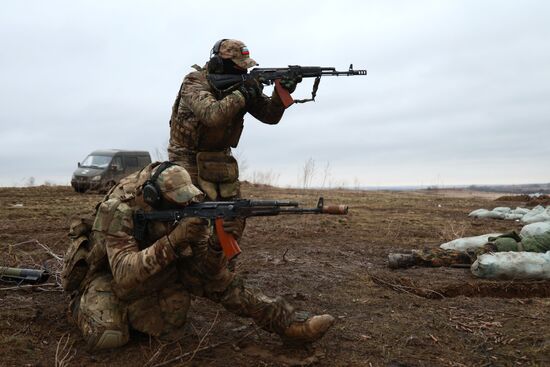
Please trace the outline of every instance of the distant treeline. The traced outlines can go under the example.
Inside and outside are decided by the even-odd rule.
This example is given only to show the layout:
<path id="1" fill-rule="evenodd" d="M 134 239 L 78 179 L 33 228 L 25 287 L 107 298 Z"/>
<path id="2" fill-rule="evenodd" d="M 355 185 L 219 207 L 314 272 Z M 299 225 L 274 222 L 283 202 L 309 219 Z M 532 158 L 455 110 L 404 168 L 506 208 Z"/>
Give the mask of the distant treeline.
<path id="1" fill-rule="evenodd" d="M 474 185 L 468 186 L 468 189 L 477 191 L 496 192 L 508 193 L 527 194 L 537 193 L 550 194 L 550 183 L 546 183 L 544 184 L 533 184 L 511 185 Z"/>

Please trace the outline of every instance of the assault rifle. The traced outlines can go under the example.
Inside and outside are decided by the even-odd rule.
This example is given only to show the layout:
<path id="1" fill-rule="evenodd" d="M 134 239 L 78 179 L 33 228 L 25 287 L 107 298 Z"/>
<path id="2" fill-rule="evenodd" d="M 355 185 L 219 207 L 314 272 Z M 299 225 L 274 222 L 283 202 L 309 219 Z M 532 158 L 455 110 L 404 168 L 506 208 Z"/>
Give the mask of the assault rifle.
<path id="1" fill-rule="evenodd" d="M 49 276 L 49 272 L 45 270 L 27 269 L 22 268 L 0 267 L 0 281 L 22 283 L 30 283 L 37 284 L 45 282 Z"/>
<path id="2" fill-rule="evenodd" d="M 178 209 L 145 212 L 141 210 L 136 211 L 133 216 L 134 226 L 134 237 L 139 241 L 144 240 L 147 229 L 147 223 L 151 221 L 176 222 L 189 217 L 197 217 L 211 220 L 224 253 L 229 260 L 241 253 L 240 247 L 233 236 L 223 230 L 223 223 L 224 219 L 244 218 L 258 216 L 273 216 L 285 214 L 325 214 L 344 215 L 348 213 L 348 207 L 344 205 L 337 205 L 325 206 L 322 196 L 315 208 L 299 208 L 299 203 L 292 201 L 253 200 L 243 199 L 232 201 L 192 203 L 185 207 Z"/>
<path id="3" fill-rule="evenodd" d="M 306 66 L 290 65 L 285 68 L 254 68 L 249 73 L 240 75 L 234 74 L 209 74 L 208 78 L 211 84 L 218 90 L 222 92 L 228 92 L 238 88 L 240 84 L 249 80 L 255 79 L 260 83 L 268 85 L 275 84 L 275 88 L 285 108 L 295 103 L 303 103 L 311 101 L 315 101 L 317 90 L 322 76 L 344 76 L 367 75 L 367 70 L 354 70 L 351 63 L 348 71 L 338 71 L 333 67 Z M 280 79 L 285 78 L 289 78 L 293 79 L 300 78 L 310 78 L 315 77 L 311 99 L 294 100 L 289 93 L 280 83 Z"/>

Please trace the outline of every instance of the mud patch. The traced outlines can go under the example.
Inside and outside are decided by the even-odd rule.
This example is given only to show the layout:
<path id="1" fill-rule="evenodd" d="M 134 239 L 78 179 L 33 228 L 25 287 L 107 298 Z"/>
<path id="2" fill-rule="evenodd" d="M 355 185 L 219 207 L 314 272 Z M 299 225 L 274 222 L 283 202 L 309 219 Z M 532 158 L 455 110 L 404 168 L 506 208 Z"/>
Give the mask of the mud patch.
<path id="1" fill-rule="evenodd" d="M 254 358 L 259 359 L 273 363 L 281 364 L 287 366 L 310 366 L 318 363 L 320 359 L 325 358 L 325 353 L 321 350 L 306 351 L 305 349 L 296 355 L 291 355 L 288 351 L 284 352 L 278 353 L 256 344 L 252 344 L 244 347 L 240 350 L 245 354 Z"/>
<path id="2" fill-rule="evenodd" d="M 435 299 L 450 298 L 459 296 L 472 297 L 515 298 L 545 298 L 550 297 L 550 281 L 479 281 L 463 282 L 435 287 L 425 287 L 421 286 L 409 278 L 397 277 L 386 274 L 380 275 L 369 274 L 372 281 L 377 285 L 388 288 L 401 293 L 407 293 L 430 299 Z"/>

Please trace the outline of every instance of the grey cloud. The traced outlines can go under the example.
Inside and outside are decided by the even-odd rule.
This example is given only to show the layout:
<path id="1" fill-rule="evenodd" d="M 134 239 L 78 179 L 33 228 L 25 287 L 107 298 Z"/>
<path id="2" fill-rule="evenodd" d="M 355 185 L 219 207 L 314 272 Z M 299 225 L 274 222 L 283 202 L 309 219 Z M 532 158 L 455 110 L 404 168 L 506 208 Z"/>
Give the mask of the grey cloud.
<path id="1" fill-rule="evenodd" d="M 370 72 L 366 78 L 327 78 L 322 80 L 316 103 L 293 106 L 278 126 L 265 126 L 248 116 L 239 151 L 249 164 L 248 172 L 274 170 L 281 174 L 280 183 L 295 184 L 304 161 L 312 156 L 319 166 L 331 161 L 334 180 L 370 184 L 519 182 L 550 181 L 550 177 L 540 169 L 547 165 L 549 149 L 543 140 L 549 134 L 550 52 L 545 46 L 550 36 L 547 16 L 550 5 L 544 2 L 484 1 L 441 2 L 433 1 L 318 2 L 315 7 L 299 2 L 280 2 L 278 9 L 293 9 L 294 16 L 278 15 L 268 18 L 265 5 L 241 1 L 188 4 L 178 1 L 136 2 L 6 1 L 0 19 L 0 128 L 1 186 L 35 175 L 41 179 L 67 181 L 77 161 L 93 149 L 110 147 L 154 150 L 166 146 L 170 109 L 180 82 L 191 64 L 207 62 L 209 48 L 219 38 L 233 37 L 243 39 L 262 66 L 280 66 L 297 63 L 345 68 L 351 63 Z M 311 84 L 302 83 L 295 95 L 307 97 Z"/>

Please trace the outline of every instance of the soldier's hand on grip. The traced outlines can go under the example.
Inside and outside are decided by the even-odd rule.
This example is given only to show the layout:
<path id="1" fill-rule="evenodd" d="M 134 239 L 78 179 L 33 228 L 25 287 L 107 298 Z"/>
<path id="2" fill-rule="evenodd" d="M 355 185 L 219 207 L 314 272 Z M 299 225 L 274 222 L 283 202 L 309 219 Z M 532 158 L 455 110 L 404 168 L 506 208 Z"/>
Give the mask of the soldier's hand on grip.
<path id="1" fill-rule="evenodd" d="M 239 90 L 245 98 L 247 106 L 249 105 L 262 95 L 263 87 L 257 80 L 252 78 L 247 80 L 240 85 Z"/>
<path id="2" fill-rule="evenodd" d="M 180 221 L 174 229 L 168 234 L 168 238 L 172 246 L 186 248 L 190 243 L 198 243 L 208 240 L 209 234 L 208 222 L 204 219 L 192 217 Z"/>
<path id="3" fill-rule="evenodd" d="M 302 77 L 285 77 L 280 80 L 281 87 L 282 85 L 289 93 L 293 93 L 294 92 L 296 88 L 298 83 L 302 82 Z"/>

